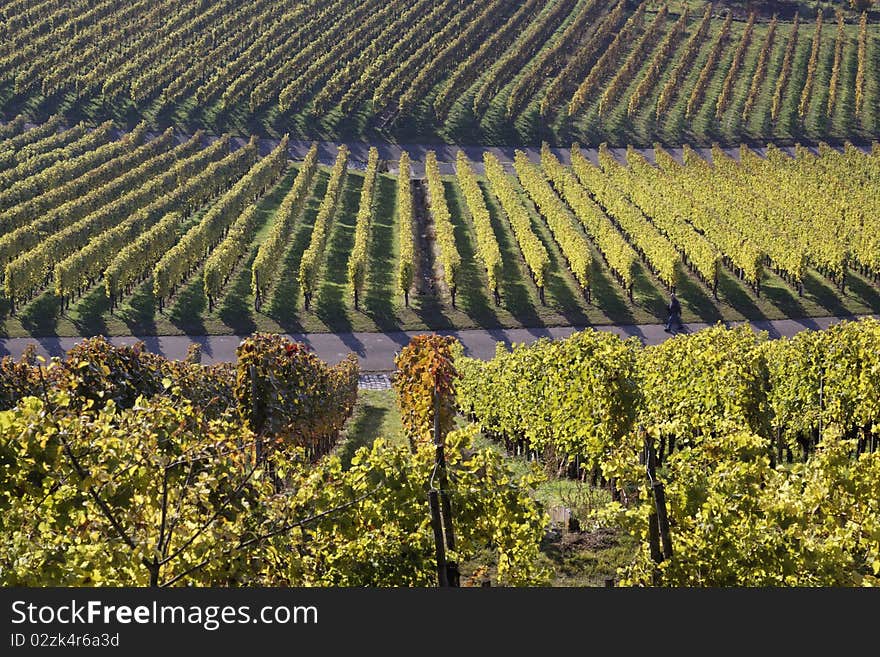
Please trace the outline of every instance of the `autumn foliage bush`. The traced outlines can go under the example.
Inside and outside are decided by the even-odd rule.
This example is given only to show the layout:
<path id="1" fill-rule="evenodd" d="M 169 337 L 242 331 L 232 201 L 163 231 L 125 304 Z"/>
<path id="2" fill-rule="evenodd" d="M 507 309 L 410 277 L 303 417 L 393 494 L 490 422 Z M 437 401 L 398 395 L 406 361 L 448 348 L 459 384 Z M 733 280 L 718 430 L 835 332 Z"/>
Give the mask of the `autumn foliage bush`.
<path id="1" fill-rule="evenodd" d="M 0 362 L 0 393 L 7 410 L 0 411 L 0 586 L 430 586 L 435 578 L 434 546 L 424 487 L 434 468 L 435 451 L 431 444 L 393 445 L 381 438 L 357 451 L 345 466 L 337 453 L 326 454 L 354 408 L 359 368 L 353 355 L 334 366 L 321 361 L 305 347 L 278 335 L 257 334 L 241 342 L 236 364 L 202 367 L 195 355 L 174 363 L 146 351 L 142 345 L 115 347 L 102 339 L 87 340 L 64 359 L 36 362 L 32 352 L 18 362 L 8 358 Z M 455 558 L 485 573 L 492 567 L 497 583 L 519 585 L 546 581 L 538 554 L 546 516 L 530 494 L 539 479 L 537 473 L 515 474 L 498 451 L 474 448 L 474 429 L 447 434 L 448 491 L 459 523 Z M 428 350 L 413 361 L 443 370 L 443 360 Z M 451 380 L 441 378 L 441 391 Z"/>
<path id="2" fill-rule="evenodd" d="M 453 350 L 454 338 L 435 334 L 414 336 L 395 358 L 396 371 L 393 382 L 396 393 L 404 431 L 412 444 L 432 441 L 434 429 L 435 408 L 439 408 L 440 435 L 445 435 L 453 428 L 456 410 L 454 381 L 457 375 L 454 364 Z"/>
<path id="3" fill-rule="evenodd" d="M 356 355 L 350 354 L 335 367 L 324 363 L 303 344 L 293 342 L 281 336 L 259 332 L 242 341 L 238 349 L 234 385 L 234 395 L 242 418 L 253 432 L 263 435 L 272 435 L 309 450 L 324 452 L 335 442 L 346 421 L 351 415 L 356 401 L 359 370 Z"/>

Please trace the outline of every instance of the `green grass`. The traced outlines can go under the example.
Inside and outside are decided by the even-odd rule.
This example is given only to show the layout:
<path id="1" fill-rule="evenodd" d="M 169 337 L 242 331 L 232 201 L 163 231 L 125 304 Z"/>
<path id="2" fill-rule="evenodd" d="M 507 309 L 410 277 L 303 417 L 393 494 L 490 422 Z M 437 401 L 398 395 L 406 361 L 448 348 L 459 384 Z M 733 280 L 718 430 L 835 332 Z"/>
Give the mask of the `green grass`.
<path id="1" fill-rule="evenodd" d="M 848 39 L 843 51 L 840 75 L 838 82 L 837 99 L 832 109 L 831 132 L 839 136 L 849 134 L 857 129 L 857 124 L 855 120 L 855 80 L 857 68 L 857 57 L 858 45 L 857 38 L 854 36 Z"/>
<path id="2" fill-rule="evenodd" d="M 738 25 L 734 24 L 724 44 L 720 55 L 712 71 L 701 102 L 692 115 L 690 121 L 690 140 L 702 142 L 723 141 L 715 115 L 718 98 L 721 94 L 725 77 L 732 63 L 743 32 Z"/>
<path id="3" fill-rule="evenodd" d="M 744 134 L 747 138 L 752 139 L 772 133 L 771 112 L 773 99 L 779 74 L 781 70 L 787 44 L 791 34 L 791 26 L 779 22 L 768 60 L 766 74 L 754 103 L 743 127 Z"/>
<path id="4" fill-rule="evenodd" d="M 654 82 L 652 91 L 643 99 L 641 107 L 634 116 L 627 119 L 633 132 L 633 142 L 649 143 L 659 135 L 659 121 L 666 116 L 657 117 L 657 103 L 661 92 L 671 75 L 684 50 L 690 34 L 686 32 L 679 36 L 677 43 L 669 59 Z M 646 71 L 639 71 L 639 76 L 645 75 Z"/>
<path id="5" fill-rule="evenodd" d="M 608 489 L 593 487 L 584 482 L 549 476 L 532 491 L 533 496 L 548 512 L 552 506 L 564 506 L 572 510 L 572 514 L 581 521 L 581 532 L 570 532 L 564 527 L 558 532 L 549 534 L 542 544 L 541 564 L 552 572 L 551 586 L 603 586 L 606 579 L 617 578 L 617 570 L 630 562 L 638 546 L 633 540 L 614 527 L 599 526 L 592 518 L 592 514 L 611 502 Z M 352 458 L 359 448 L 371 446 L 377 438 L 383 438 L 393 445 L 406 445 L 395 394 L 392 390 L 360 390 L 353 414 L 336 449 L 344 467 L 349 467 Z M 502 455 L 515 477 L 520 478 L 538 466 L 524 457 L 508 455 L 501 446 L 478 432 L 473 446 L 478 449 L 490 449 Z M 470 573 L 470 564 L 462 564 L 462 572 L 465 579 Z M 457 417 L 457 425 L 460 429 L 467 424 L 463 417 Z"/>
<path id="6" fill-rule="evenodd" d="M 750 43 L 746 51 L 739 73 L 736 78 L 729 103 L 719 122 L 719 130 L 725 141 L 732 142 L 742 141 L 742 114 L 758 62 L 758 57 L 767 35 L 768 29 L 766 25 L 756 24 L 753 30 Z"/>
<path id="7" fill-rule="evenodd" d="M 702 42 L 697 55 L 678 87 L 672 102 L 666 112 L 658 118 L 657 133 L 660 141 L 666 144 L 680 143 L 684 132 L 689 124 L 688 120 L 685 115 L 688 102 L 692 91 L 695 86 L 720 31 L 721 23 L 716 21 L 711 23 L 707 34 Z M 684 49 L 684 43 L 676 54 L 673 63 L 677 62 Z M 692 25 L 688 37 L 697 29 L 697 25 Z"/>
<path id="8" fill-rule="evenodd" d="M 550 585 L 556 587 L 604 586 L 607 579 L 619 579 L 618 570 L 631 563 L 638 548 L 637 542 L 618 528 L 600 525 L 595 519 L 595 513 L 610 503 L 610 493 L 607 489 L 595 487 L 586 482 L 548 475 L 531 493 L 548 513 L 548 526 L 550 522 L 549 514 L 552 507 L 566 507 L 580 523 L 580 531 L 570 531 L 566 526 L 557 526 L 556 530 L 547 534 L 541 544 L 541 564 L 551 572 Z M 540 466 L 522 456 L 509 456 L 499 444 L 478 433 L 474 447 L 493 450 L 502 455 L 516 476 L 522 476 L 531 470 Z"/>
<path id="9" fill-rule="evenodd" d="M 627 143 L 644 143 L 639 136 L 648 132 L 645 126 L 636 121 L 631 121 L 626 115 L 628 100 L 649 64 L 653 50 L 649 50 L 643 61 L 629 81 L 621 90 L 615 103 L 601 117 L 598 111 L 601 91 L 586 106 L 577 119 L 577 129 L 588 133 L 590 142 L 601 138 L 603 133 L 608 134 L 611 142 L 618 144 Z M 609 72 L 606 84 L 614 78 L 618 69 L 627 61 L 629 52 L 623 52 Z M 634 41 L 639 40 L 654 17 L 646 16 L 644 28 L 634 37 Z M 668 20 L 664 30 L 669 29 L 672 22 Z M 659 43 L 663 37 L 662 33 L 656 41 Z"/>
<path id="10" fill-rule="evenodd" d="M 806 116 L 803 121 L 805 131 L 811 138 L 816 139 L 827 133 L 828 127 L 827 107 L 830 90 L 830 80 L 832 71 L 836 38 L 836 24 L 829 20 L 823 27 L 816 73 L 814 79 Z"/>
<path id="11" fill-rule="evenodd" d="M 860 118 L 859 123 L 865 133 L 872 134 L 880 129 L 880 38 L 868 36 L 867 45 L 867 59 L 870 63 L 866 70 L 865 89 L 865 95 L 862 102 L 862 108 L 858 109 Z"/>
<path id="12" fill-rule="evenodd" d="M 402 445 L 406 443 L 395 395 L 392 390 L 360 390 L 354 412 L 345 429 L 344 435 L 339 444 L 336 451 L 345 467 L 349 467 L 353 456 L 361 447 L 370 447 L 377 438 L 382 438 L 395 445 Z"/>
<path id="13" fill-rule="evenodd" d="M 800 122 L 798 114 L 798 108 L 807 76 L 807 67 L 811 51 L 812 36 L 814 27 L 810 23 L 804 22 L 799 29 L 798 40 L 792 62 L 792 69 L 784 91 L 776 124 L 774 130 L 774 137 L 778 139 L 792 139 L 801 135 Z"/>
<path id="14" fill-rule="evenodd" d="M 314 312 L 324 323 L 345 322 L 353 303 L 347 277 L 347 264 L 354 241 L 355 219 L 357 213 L 360 191 L 363 184 L 363 175 L 351 173 L 347 177 L 346 184 L 341 193 L 340 206 L 331 226 L 325 251 L 323 272 L 320 278 L 321 282 L 315 298 Z M 351 330 L 351 326 L 346 329 L 343 323 L 342 330 Z"/>

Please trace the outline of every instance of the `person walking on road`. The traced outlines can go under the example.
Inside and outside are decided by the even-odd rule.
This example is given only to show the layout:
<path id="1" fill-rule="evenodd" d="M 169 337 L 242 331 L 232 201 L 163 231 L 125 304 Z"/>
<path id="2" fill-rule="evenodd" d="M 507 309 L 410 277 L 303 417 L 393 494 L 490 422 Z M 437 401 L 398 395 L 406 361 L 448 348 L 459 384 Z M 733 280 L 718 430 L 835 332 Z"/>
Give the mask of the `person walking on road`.
<path id="1" fill-rule="evenodd" d="M 674 333 L 678 330 L 681 330 L 683 327 L 681 319 L 681 306 L 674 292 L 673 291 L 668 308 L 669 315 L 666 324 L 665 331 L 669 333 Z M 675 325 L 676 329 L 673 329 L 673 325 Z"/>

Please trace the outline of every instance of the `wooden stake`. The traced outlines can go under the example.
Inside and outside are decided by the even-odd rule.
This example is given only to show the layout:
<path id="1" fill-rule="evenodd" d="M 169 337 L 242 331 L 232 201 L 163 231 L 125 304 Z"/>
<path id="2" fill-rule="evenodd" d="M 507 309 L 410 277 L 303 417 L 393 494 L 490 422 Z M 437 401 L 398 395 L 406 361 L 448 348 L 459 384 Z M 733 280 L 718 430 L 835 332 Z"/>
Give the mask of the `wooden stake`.
<path id="1" fill-rule="evenodd" d="M 438 587 L 449 587 L 449 583 L 447 574 L 445 550 L 438 494 L 437 490 L 431 490 L 428 494 L 429 503 L 431 514 L 431 523 L 434 535 L 438 582 Z"/>
<path id="2" fill-rule="evenodd" d="M 673 553 L 671 535 L 667 512 L 664 486 L 662 482 L 655 482 L 653 486 L 655 505 L 662 544 L 665 559 L 671 558 Z"/>
<path id="3" fill-rule="evenodd" d="M 440 397 L 435 385 L 434 398 L 434 440 L 436 452 L 435 461 L 437 466 L 438 480 L 441 492 L 440 497 L 442 504 L 442 517 L 446 543 L 449 550 L 455 550 L 455 540 L 451 512 L 451 506 L 448 494 L 448 483 L 446 473 L 446 468 L 443 437 L 441 433 L 440 420 Z"/>
<path id="4" fill-rule="evenodd" d="M 663 561 L 663 554 L 661 550 L 658 525 L 656 512 L 651 512 L 649 516 L 648 527 L 648 539 L 650 552 L 652 560 L 653 561 L 658 564 Z"/>

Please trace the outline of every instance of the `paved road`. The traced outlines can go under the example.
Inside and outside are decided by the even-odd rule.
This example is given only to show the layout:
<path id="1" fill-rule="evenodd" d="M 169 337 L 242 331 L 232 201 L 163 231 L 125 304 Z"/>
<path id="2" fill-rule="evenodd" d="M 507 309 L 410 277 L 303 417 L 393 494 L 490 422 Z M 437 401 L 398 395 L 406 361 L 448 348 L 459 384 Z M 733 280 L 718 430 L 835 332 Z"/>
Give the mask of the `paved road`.
<path id="1" fill-rule="evenodd" d="M 424 177 L 424 163 L 426 151 L 435 150 L 440 171 L 444 175 L 453 175 L 455 171 L 454 165 L 459 150 L 463 151 L 478 174 L 483 174 L 483 153 L 489 151 L 496 156 L 508 172 L 513 172 L 513 163 L 516 150 L 522 150 L 535 164 L 540 162 L 540 146 L 496 146 L 429 144 L 395 144 L 383 142 L 344 142 L 349 150 L 349 167 L 365 169 L 369 151 L 373 145 L 378 149 L 380 159 L 388 162 L 390 172 L 396 173 L 395 165 L 404 150 L 411 156 L 411 174 L 417 178 Z M 335 161 L 338 148 L 342 142 L 317 141 L 319 162 L 330 167 Z M 292 141 L 288 144 L 291 158 L 295 160 L 302 160 L 311 147 L 312 141 Z M 594 164 L 598 164 L 598 147 L 581 146 L 580 152 Z M 260 139 L 259 144 L 261 154 L 268 154 L 279 142 L 275 139 Z M 570 148 L 551 148 L 552 152 L 566 165 L 570 164 Z M 609 148 L 611 154 L 622 164 L 626 164 L 627 148 Z M 683 146 L 669 146 L 664 149 L 678 161 L 683 163 Z M 654 148 L 633 148 L 651 163 L 655 163 Z M 739 161 L 741 145 L 722 147 L 724 153 Z M 695 151 L 708 162 L 712 163 L 712 148 L 694 147 Z M 762 145 L 749 145 L 752 151 L 764 158 L 767 148 Z M 795 156 L 795 146 L 779 145 L 779 149 L 791 157 Z M 871 151 L 871 143 L 853 144 L 866 153 Z M 235 138 L 231 141 L 236 148 L 248 142 L 243 138 Z M 818 153 L 818 146 L 804 145 L 814 153 Z M 179 135 L 179 139 L 184 140 L 187 135 Z"/>
<path id="2" fill-rule="evenodd" d="M 417 178 L 424 176 L 425 155 L 430 149 L 435 152 L 441 173 L 445 175 L 455 174 L 454 164 L 459 150 L 463 151 L 478 174 L 483 174 L 483 153 L 488 151 L 494 154 L 509 172 L 513 172 L 513 163 L 516 151 L 523 150 L 532 162 L 540 163 L 541 148 L 533 145 L 490 146 L 410 143 L 398 144 L 383 142 L 345 142 L 298 140 L 290 140 L 289 145 L 290 157 L 295 160 L 302 160 L 314 142 L 318 144 L 318 162 L 331 167 L 335 161 L 339 147 L 344 142 L 349 150 L 349 167 L 365 169 L 370 148 L 376 146 L 380 159 L 388 162 L 390 172 L 396 172 L 395 165 L 404 150 L 410 155 L 412 175 Z M 263 138 L 258 141 L 260 154 L 267 155 L 280 141 L 276 139 Z M 581 146 L 580 152 L 594 164 L 598 164 L 598 146 Z M 570 147 L 550 149 L 565 165 L 570 164 Z M 683 146 L 669 146 L 664 149 L 679 162 L 683 162 Z M 609 148 L 612 155 L 622 164 L 626 164 L 627 148 Z M 649 147 L 633 148 L 651 163 L 655 162 L 654 149 Z M 741 145 L 722 147 L 725 154 L 739 161 Z M 712 163 L 712 148 L 694 147 L 695 151 L 708 162 Z M 763 157 L 767 150 L 766 145 L 748 145 L 754 152 Z M 780 150 L 792 157 L 796 156 L 795 146 L 779 145 Z M 230 141 L 235 149 L 244 145 L 249 141 L 242 137 L 235 137 Z M 865 152 L 870 152 L 872 147 L 869 143 L 854 144 Z M 180 143 L 189 138 L 188 134 L 178 134 L 176 138 Z M 818 146 L 806 145 L 813 153 L 818 153 Z M 217 136 L 209 136 L 208 140 L 214 140 Z"/>
<path id="3" fill-rule="evenodd" d="M 380 159 L 389 161 L 392 172 L 404 149 L 411 156 L 413 176 L 420 177 L 424 175 L 424 162 L 427 151 L 435 151 L 442 174 L 454 174 L 454 164 L 459 150 L 463 151 L 479 174 L 483 173 L 482 160 L 484 152 L 488 151 L 494 154 L 507 169 L 511 171 L 516 150 L 522 150 L 534 162 L 540 162 L 541 148 L 534 146 L 492 146 L 431 144 L 404 144 L 347 142 L 351 166 L 365 168 L 370 147 L 376 146 Z M 328 166 L 334 163 L 340 142 L 319 141 L 319 162 Z M 291 141 L 289 148 L 292 159 L 303 160 L 313 141 Z M 552 152 L 565 164 L 570 164 L 570 148 L 551 148 Z M 581 147 L 581 153 L 594 163 L 598 164 L 598 147 Z M 267 153 L 279 142 L 271 139 L 261 139 L 260 152 Z M 626 148 L 611 148 L 610 151 L 622 164 L 626 163 Z M 649 162 L 655 163 L 654 148 L 636 148 Z M 722 148 L 726 154 L 739 160 L 740 145 Z M 683 147 L 668 147 L 667 151 L 681 163 Z M 711 148 L 694 148 L 707 161 L 712 162 Z M 766 154 L 766 147 L 753 146 L 752 150 L 762 156 Z M 795 152 L 794 147 L 784 146 L 779 148 L 793 157 Z M 243 138 L 235 141 L 236 145 L 247 143 Z M 818 148 L 811 148 L 814 152 L 818 152 Z"/>
<path id="4" fill-rule="evenodd" d="M 387 333 L 294 334 L 290 338 L 307 344 L 323 360 L 334 363 L 353 352 L 358 356 L 361 368 L 364 372 L 385 372 L 394 370 L 394 355 L 409 341 L 410 337 L 423 332 L 393 332 Z M 147 349 L 171 359 L 182 359 L 193 342 L 202 345 L 202 362 L 206 364 L 233 361 L 241 336 L 160 336 L 156 337 L 118 337 L 109 339 L 115 344 L 132 344 L 140 340 L 144 342 Z M 530 343 L 540 338 L 564 338 L 581 329 L 573 327 L 441 331 L 436 333 L 454 336 L 461 341 L 469 355 L 483 359 L 490 359 L 494 355 L 497 343 Z M 81 339 L 50 337 L 0 339 L 0 355 L 11 355 L 17 359 L 28 344 L 35 344 L 39 353 L 45 356 L 60 356 Z M 802 330 L 825 329 L 845 318 L 809 318 L 751 322 L 754 329 L 767 331 L 771 337 L 790 336 Z M 658 344 L 671 336 L 663 331 L 663 324 L 645 325 L 601 326 L 596 329 L 615 333 L 622 337 L 637 336 L 644 345 Z M 692 323 L 686 325 L 686 331 L 692 332 L 705 328 L 708 324 Z"/>
<path id="5" fill-rule="evenodd" d="M 412 143 L 398 144 L 384 142 L 345 142 L 350 152 L 349 165 L 354 168 L 365 169 L 370 147 L 376 146 L 380 159 L 388 161 L 391 171 L 395 172 L 394 166 L 404 150 L 411 155 L 413 177 L 424 177 L 424 157 L 428 150 L 435 151 L 442 175 L 454 174 L 454 163 L 459 150 L 463 150 L 479 175 L 483 173 L 482 159 L 484 151 L 490 151 L 500 160 L 507 170 L 512 172 L 512 164 L 516 150 L 523 150 L 533 162 L 540 162 L 540 148 L 535 146 L 491 146 Z M 338 148 L 343 142 L 317 141 L 319 148 L 319 162 L 330 167 L 335 161 Z M 290 157 L 295 160 L 302 160 L 314 142 L 308 140 L 290 140 L 289 145 Z M 268 154 L 280 141 L 276 139 L 263 138 L 258 141 L 261 154 Z M 570 148 L 552 148 L 553 153 L 566 164 L 570 164 Z M 598 147 L 583 147 L 580 152 L 593 162 L 598 164 Z M 626 148 L 610 148 L 611 152 L 620 162 L 625 164 Z M 636 148 L 651 164 L 655 161 L 653 148 Z M 683 149 L 679 146 L 671 146 L 665 150 L 681 162 Z M 712 161 L 711 148 L 695 147 L 695 151 L 708 161 Z M 738 160 L 740 149 L 739 145 L 722 148 L 724 152 Z M 231 140 L 234 148 L 242 147 L 248 140 L 243 137 L 235 137 Z M 751 149 L 763 157 L 767 147 L 752 144 Z M 779 148 L 793 157 L 795 152 L 795 147 L 784 145 Z M 181 133 L 175 135 L 175 139 L 182 144 L 190 135 Z M 871 149 L 871 144 L 864 143 L 857 146 L 868 153 Z M 117 129 L 116 136 L 121 138 L 125 132 Z M 210 134 L 207 139 L 212 142 L 218 136 Z M 806 146 L 814 152 L 818 152 L 818 147 Z M 155 137 L 159 133 L 148 133 L 148 137 Z M 29 123 L 25 126 L 30 128 L 36 125 Z"/>

